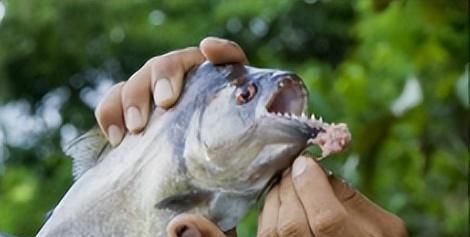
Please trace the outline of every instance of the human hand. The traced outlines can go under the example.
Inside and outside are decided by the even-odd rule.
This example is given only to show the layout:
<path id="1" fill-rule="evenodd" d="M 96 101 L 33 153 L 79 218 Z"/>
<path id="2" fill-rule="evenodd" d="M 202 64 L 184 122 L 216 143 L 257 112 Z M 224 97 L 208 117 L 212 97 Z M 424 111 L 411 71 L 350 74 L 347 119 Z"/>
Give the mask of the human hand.
<path id="1" fill-rule="evenodd" d="M 401 219 L 379 207 L 347 184 L 330 175 L 325 174 L 321 166 L 312 159 L 300 156 L 294 163 L 292 171 L 286 172 L 280 183 L 273 188 L 268 194 L 265 201 L 264 207 L 259 216 L 258 223 L 258 237 L 285 237 L 289 236 L 310 237 L 336 237 L 340 236 L 355 237 L 369 236 L 382 237 L 399 237 L 408 236 L 404 223 Z M 185 214 L 174 219 L 168 226 L 168 234 L 173 237 L 196 237 L 200 236 L 219 237 L 226 236 L 216 226 L 203 217 Z"/>
<path id="2" fill-rule="evenodd" d="M 98 105 L 95 111 L 95 115 L 98 123 L 102 131 L 114 147 L 119 144 L 127 131 L 137 133 L 143 130 L 147 123 L 149 116 L 149 112 L 151 105 L 151 95 L 156 106 L 164 108 L 169 108 L 176 102 L 180 95 L 182 89 L 184 74 L 194 66 L 201 63 L 206 59 L 215 64 L 236 63 L 247 63 L 247 59 L 243 51 L 235 42 L 213 37 L 208 37 L 201 41 L 199 47 L 192 47 L 175 51 L 150 59 L 136 72 L 132 75 L 128 81 L 118 83 L 113 86 Z"/>
<path id="3" fill-rule="evenodd" d="M 177 216 L 171 220 L 167 227 L 167 232 L 168 236 L 173 237 L 236 237 L 237 235 L 235 229 L 224 234 L 216 225 L 206 218 L 199 215 L 191 214 L 182 214 Z"/>
<path id="4" fill-rule="evenodd" d="M 406 230 L 401 219 L 387 212 L 376 205 L 344 183 L 331 176 L 327 176 L 313 160 L 300 157 L 294 164 L 305 164 L 304 172 L 294 176 L 288 175 L 283 177 L 282 182 L 270 191 L 267 197 L 264 209 L 260 215 L 258 227 L 259 236 L 362 236 L 373 232 L 377 236 L 406 236 Z M 148 120 L 150 105 L 150 97 L 153 93 L 153 100 L 156 105 L 166 109 L 175 103 L 181 92 L 184 74 L 193 66 L 200 63 L 206 59 L 215 64 L 232 63 L 247 63 L 247 59 L 241 48 L 234 42 L 210 37 L 201 41 L 199 48 L 194 47 L 175 51 L 151 59 L 127 81 L 116 84 L 99 104 L 95 112 L 96 117 L 101 129 L 114 146 L 120 143 L 126 130 L 136 133 L 141 131 L 145 126 Z M 188 215 L 176 217 L 168 227 L 174 226 L 173 230 L 187 222 L 191 228 L 185 228 L 187 235 L 198 233 L 202 236 L 216 237 L 225 236 L 216 226 L 203 217 Z M 174 231 L 172 236 L 180 236 Z M 293 173 L 298 174 L 295 168 Z M 311 190 L 322 190 L 317 192 Z M 178 233 L 182 233 L 180 228 Z"/>
<path id="5" fill-rule="evenodd" d="M 284 176 L 280 184 L 273 188 L 267 196 L 263 210 L 259 216 L 258 231 L 258 236 L 269 237 L 302 236 L 330 237 L 345 236 L 352 237 L 357 236 L 398 237 L 407 236 L 405 225 L 401 219 L 381 208 L 344 182 L 340 181 L 332 175 L 326 175 L 321 166 L 312 159 L 300 156 L 294 163 L 291 171 Z"/>

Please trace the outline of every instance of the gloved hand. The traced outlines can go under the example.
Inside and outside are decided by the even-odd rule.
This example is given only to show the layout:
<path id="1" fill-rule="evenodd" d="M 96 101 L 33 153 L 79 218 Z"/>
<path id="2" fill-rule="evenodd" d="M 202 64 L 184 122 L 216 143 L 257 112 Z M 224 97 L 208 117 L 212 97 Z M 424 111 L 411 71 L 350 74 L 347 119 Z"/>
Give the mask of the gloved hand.
<path id="1" fill-rule="evenodd" d="M 264 207 L 259 216 L 258 223 L 258 237 L 292 237 L 296 236 L 303 237 L 362 237 L 366 236 L 385 237 L 402 237 L 408 235 L 404 224 L 401 219 L 379 207 L 347 184 L 331 175 L 326 175 L 321 166 L 312 159 L 300 156 L 294 163 L 292 171 L 286 172 L 280 183 L 269 192 L 266 198 Z M 200 216 L 184 214 L 173 219 L 168 226 L 167 231 L 170 237 L 197 237 L 201 236 L 210 237 L 236 236 L 236 233 L 225 234 L 220 231 L 215 224 Z"/>

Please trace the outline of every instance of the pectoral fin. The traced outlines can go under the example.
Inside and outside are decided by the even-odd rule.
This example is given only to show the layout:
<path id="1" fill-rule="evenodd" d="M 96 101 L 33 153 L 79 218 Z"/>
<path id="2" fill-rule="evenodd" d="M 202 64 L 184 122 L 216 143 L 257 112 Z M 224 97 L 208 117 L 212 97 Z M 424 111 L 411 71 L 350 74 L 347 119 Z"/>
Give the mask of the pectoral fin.
<path id="1" fill-rule="evenodd" d="M 93 167 L 97 164 L 104 153 L 111 147 L 105 137 L 98 128 L 94 128 L 89 131 L 81 136 L 77 138 L 63 148 L 64 153 L 72 158 L 73 162 L 72 169 L 74 180 L 76 180 L 81 176 L 88 170 Z"/>
<path id="2" fill-rule="evenodd" d="M 216 194 L 210 204 L 210 209 L 209 214 L 211 217 L 211 221 L 217 224 L 220 229 L 225 232 L 235 228 L 247 211 L 253 202 L 255 196 L 251 194 L 242 195 L 242 194 L 220 192 Z"/>

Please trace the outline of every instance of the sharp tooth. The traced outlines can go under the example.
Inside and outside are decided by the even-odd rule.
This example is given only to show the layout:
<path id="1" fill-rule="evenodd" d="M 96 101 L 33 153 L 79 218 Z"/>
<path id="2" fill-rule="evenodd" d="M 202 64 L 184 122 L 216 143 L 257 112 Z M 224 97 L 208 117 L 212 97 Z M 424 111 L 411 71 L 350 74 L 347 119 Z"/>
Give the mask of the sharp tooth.
<path id="1" fill-rule="evenodd" d="M 322 122 L 323 122 L 323 121 L 322 117 L 319 117 L 319 121 Z"/>
<path id="2" fill-rule="evenodd" d="M 306 118 L 307 117 L 305 113 L 306 112 L 302 112 L 302 113 L 301 117 L 304 118 Z"/>
<path id="3" fill-rule="evenodd" d="M 292 115 L 293 118 L 298 120 L 299 118 L 297 115 L 293 114 Z"/>
<path id="4" fill-rule="evenodd" d="M 316 119 L 314 114 L 312 112 L 311 117 L 311 119 L 314 120 Z"/>
<path id="5" fill-rule="evenodd" d="M 282 116 L 282 113 L 281 112 L 277 112 L 276 115 L 278 116 Z"/>

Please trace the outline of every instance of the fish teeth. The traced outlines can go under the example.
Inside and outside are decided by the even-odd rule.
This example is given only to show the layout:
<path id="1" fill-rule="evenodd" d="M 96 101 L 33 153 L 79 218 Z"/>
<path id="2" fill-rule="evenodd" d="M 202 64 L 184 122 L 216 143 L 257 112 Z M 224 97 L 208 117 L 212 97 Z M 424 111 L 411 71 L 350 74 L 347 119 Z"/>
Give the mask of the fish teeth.
<path id="1" fill-rule="evenodd" d="M 306 118 L 307 117 L 305 113 L 306 112 L 302 112 L 301 116 L 302 118 Z"/>
<path id="2" fill-rule="evenodd" d="M 311 114 L 311 119 L 314 120 L 316 119 L 314 113 Z"/>
<path id="3" fill-rule="evenodd" d="M 321 117 L 320 116 L 318 120 L 321 122 L 323 122 L 323 118 Z"/>

